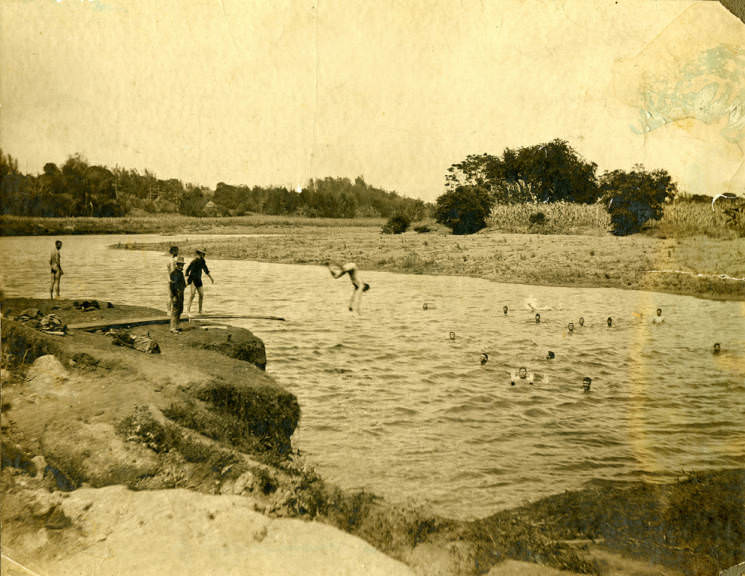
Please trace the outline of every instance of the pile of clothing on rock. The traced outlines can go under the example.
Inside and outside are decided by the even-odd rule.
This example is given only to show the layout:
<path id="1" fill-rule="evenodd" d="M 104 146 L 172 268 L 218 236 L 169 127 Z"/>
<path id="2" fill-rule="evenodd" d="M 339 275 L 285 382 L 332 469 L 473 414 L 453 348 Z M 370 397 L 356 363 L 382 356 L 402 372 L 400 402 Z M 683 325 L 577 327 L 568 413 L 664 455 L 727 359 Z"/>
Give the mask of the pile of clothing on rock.
<path id="1" fill-rule="evenodd" d="M 61 319 L 55 314 L 43 314 L 38 308 L 29 308 L 24 310 L 14 318 L 17 322 L 30 323 L 35 328 L 50 335 L 64 336 L 66 332 L 67 327 Z"/>
<path id="2" fill-rule="evenodd" d="M 112 343 L 115 345 L 128 347 L 149 354 L 160 354 L 160 348 L 157 342 L 148 336 L 136 335 L 123 331 L 110 330 L 107 335 L 112 337 Z"/>
<path id="3" fill-rule="evenodd" d="M 96 300 L 84 300 L 82 301 L 74 301 L 73 306 L 77 309 L 87 312 L 95 310 L 100 310 L 102 305 Z M 107 302 L 106 305 L 107 308 L 113 308 L 114 306 L 111 302 Z"/>

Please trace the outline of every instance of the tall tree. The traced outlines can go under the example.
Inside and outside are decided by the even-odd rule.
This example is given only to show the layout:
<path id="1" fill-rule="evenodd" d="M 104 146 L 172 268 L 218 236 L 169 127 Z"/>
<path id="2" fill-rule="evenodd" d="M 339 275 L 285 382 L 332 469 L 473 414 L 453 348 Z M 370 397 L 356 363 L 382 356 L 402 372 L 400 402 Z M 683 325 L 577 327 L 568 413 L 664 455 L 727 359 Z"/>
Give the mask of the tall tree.
<path id="1" fill-rule="evenodd" d="M 565 141 L 557 139 L 552 142 L 514 149 L 506 148 L 501 157 L 487 154 L 469 155 L 464 161 L 451 165 L 446 176 L 446 189 L 453 190 L 461 186 L 473 186 L 487 190 L 494 201 L 504 203 L 527 202 L 546 202 L 565 201 L 583 203 L 595 202 L 599 195 L 596 176 L 596 164 L 587 162 Z"/>

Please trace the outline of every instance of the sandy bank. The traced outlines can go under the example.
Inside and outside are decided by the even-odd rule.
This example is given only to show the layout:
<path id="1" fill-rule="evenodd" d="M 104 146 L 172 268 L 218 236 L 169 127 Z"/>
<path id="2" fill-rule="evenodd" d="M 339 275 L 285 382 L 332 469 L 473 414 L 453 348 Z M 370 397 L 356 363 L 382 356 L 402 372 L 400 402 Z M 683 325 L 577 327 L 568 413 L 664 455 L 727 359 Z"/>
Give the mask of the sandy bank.
<path id="1" fill-rule="evenodd" d="M 627 237 L 571 235 L 503 234 L 490 229 L 468 236 L 456 236 L 439 231 L 422 234 L 410 232 L 400 235 L 385 235 L 373 227 L 299 227 L 290 234 L 280 234 L 271 238 L 243 237 L 229 240 L 196 240 L 179 245 L 183 253 L 190 253 L 197 245 L 206 246 L 211 258 L 241 259 L 284 263 L 323 264 L 331 260 L 355 262 L 360 268 L 419 274 L 442 274 L 476 277 L 500 282 L 558 286 L 605 287 L 656 291 L 718 299 L 745 300 L 745 238 L 726 240 L 701 237 L 678 239 L 662 239 L 639 235 Z M 167 244 L 133 244 L 120 247 L 166 251 Z"/>
<path id="2" fill-rule="evenodd" d="M 70 330 L 64 337 L 41 333 L 32 321 L 13 320 L 28 307 L 58 315 L 64 322 L 161 313 L 116 304 L 82 313 L 69 301 L 10 299 L 3 302 L 2 473 L 2 552 L 42 574 L 110 572 L 128 574 L 183 572 L 185 566 L 199 567 L 198 573 L 227 573 L 220 567 L 239 566 L 260 573 L 373 573 L 408 573 L 402 562 L 417 574 L 511 574 L 528 568 L 505 560 L 535 563 L 529 567 L 535 574 L 555 574 L 555 569 L 602 574 L 640 574 L 640 565 L 659 574 L 713 574 L 745 555 L 745 474 L 736 471 L 694 476 L 668 487 L 602 485 L 562 495 L 476 521 L 465 522 L 436 517 L 425 510 L 390 506 L 372 494 L 344 492 L 325 482 L 292 450 L 290 439 L 300 415 L 296 400 L 257 366 L 260 354 L 251 361 L 239 358 L 234 348 L 212 345 L 227 338 L 225 330 L 195 325 L 178 337 L 161 325 L 133 329 L 158 341 L 159 355 L 113 345 L 111 335 Z M 249 331 L 230 328 L 231 341 L 246 343 L 255 352 L 264 346 Z M 4 559 L 3 572 L 22 569 Z M 135 563 L 133 550 L 141 551 Z"/>

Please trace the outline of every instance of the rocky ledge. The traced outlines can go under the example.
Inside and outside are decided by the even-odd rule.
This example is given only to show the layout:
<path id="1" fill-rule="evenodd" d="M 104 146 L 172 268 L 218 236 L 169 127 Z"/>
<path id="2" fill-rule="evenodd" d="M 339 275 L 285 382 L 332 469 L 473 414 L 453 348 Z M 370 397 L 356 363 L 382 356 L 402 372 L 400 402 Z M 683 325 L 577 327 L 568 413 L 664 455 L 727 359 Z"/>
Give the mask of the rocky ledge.
<path id="1" fill-rule="evenodd" d="M 266 375 L 264 344 L 247 330 L 195 321 L 175 336 L 162 323 L 110 330 L 107 325 L 129 318 L 153 318 L 164 315 L 160 311 L 92 301 L 9 299 L 2 302 L 2 470 L 0 474 L 3 574 L 51 574 L 116 573 L 121 575 L 250 572 L 254 574 L 389 574 L 558 574 L 557 569 L 586 573 L 641 574 L 714 574 L 745 555 L 744 473 L 736 471 L 692 477 L 670 487 L 606 486 L 562 495 L 471 522 L 442 519 L 420 509 L 390 506 L 367 492 L 345 492 L 323 481 L 292 447 L 291 438 L 301 414 L 297 399 Z M 636 562 L 617 555 L 618 551 L 643 559 Z M 649 564 L 649 557 L 669 567 Z"/>

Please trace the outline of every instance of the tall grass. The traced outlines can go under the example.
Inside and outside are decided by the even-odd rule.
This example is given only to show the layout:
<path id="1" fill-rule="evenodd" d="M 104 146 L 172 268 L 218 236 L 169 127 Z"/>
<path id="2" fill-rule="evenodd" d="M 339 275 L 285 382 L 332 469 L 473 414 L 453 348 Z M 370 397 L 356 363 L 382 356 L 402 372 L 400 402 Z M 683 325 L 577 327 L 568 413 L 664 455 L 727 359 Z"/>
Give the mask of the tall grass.
<path id="1" fill-rule="evenodd" d="M 603 235 L 607 233 L 610 228 L 610 218 L 603 204 L 598 203 L 589 205 L 564 202 L 548 203 L 498 204 L 493 207 L 487 223 L 490 228 L 504 232 L 515 233 L 556 234 L 574 234 Z M 544 222 L 532 222 L 530 217 L 540 213 L 544 215 Z"/>
<path id="2" fill-rule="evenodd" d="M 611 229 L 610 217 L 602 202 L 590 205 L 558 202 L 547 204 L 498 204 L 493 207 L 487 223 L 490 229 L 508 233 L 591 235 L 606 235 Z M 680 200 L 665 205 L 663 216 L 658 220 L 651 220 L 644 225 L 642 233 L 647 235 L 677 238 L 703 236 L 721 239 L 732 239 L 745 236 L 745 214 L 741 214 L 735 220 L 730 219 L 721 206 L 712 211 L 711 203 Z M 544 222 L 531 222 L 531 218 L 540 213 L 544 215 Z"/>
<path id="3" fill-rule="evenodd" d="M 652 221 L 644 227 L 646 232 L 659 236 L 677 237 L 706 236 L 714 238 L 729 239 L 740 237 L 745 237 L 745 217 L 741 215 L 733 221 L 729 219 L 723 209 L 719 207 L 713 210 L 710 203 L 702 203 L 686 201 L 679 201 L 665 205 L 663 217 L 658 221 Z"/>

